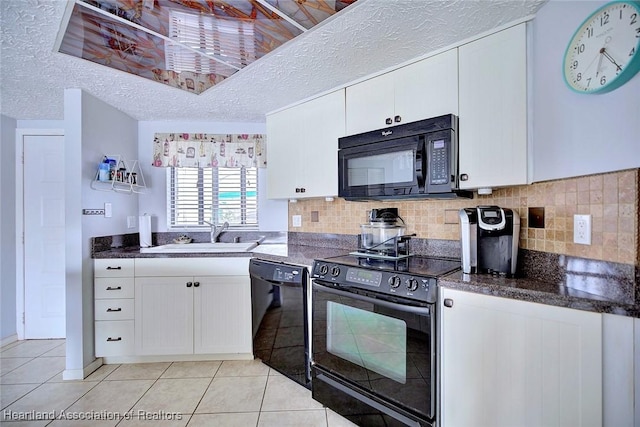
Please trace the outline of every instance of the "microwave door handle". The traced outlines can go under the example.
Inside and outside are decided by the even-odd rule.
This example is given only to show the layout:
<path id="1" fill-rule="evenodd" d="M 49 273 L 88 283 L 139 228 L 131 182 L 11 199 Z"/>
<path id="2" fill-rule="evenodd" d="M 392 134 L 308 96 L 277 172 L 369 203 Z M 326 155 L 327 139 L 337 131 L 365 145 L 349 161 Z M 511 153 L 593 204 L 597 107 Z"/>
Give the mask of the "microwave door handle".
<path id="1" fill-rule="evenodd" d="M 420 171 L 416 175 L 419 190 L 425 190 L 426 185 L 427 167 L 428 162 L 427 155 L 425 136 L 421 135 L 418 142 L 416 154 L 416 163 L 420 162 Z"/>

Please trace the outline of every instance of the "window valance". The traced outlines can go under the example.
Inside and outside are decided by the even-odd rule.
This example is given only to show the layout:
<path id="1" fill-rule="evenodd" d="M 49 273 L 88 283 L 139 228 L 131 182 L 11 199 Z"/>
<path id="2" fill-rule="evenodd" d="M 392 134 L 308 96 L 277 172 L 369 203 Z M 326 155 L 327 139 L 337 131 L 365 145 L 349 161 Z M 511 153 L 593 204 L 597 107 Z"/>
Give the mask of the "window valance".
<path id="1" fill-rule="evenodd" d="M 153 166 L 160 167 L 181 167 L 194 168 L 217 167 L 266 167 L 266 135 L 258 134 L 246 134 L 156 133 L 154 137 L 154 143 Z"/>

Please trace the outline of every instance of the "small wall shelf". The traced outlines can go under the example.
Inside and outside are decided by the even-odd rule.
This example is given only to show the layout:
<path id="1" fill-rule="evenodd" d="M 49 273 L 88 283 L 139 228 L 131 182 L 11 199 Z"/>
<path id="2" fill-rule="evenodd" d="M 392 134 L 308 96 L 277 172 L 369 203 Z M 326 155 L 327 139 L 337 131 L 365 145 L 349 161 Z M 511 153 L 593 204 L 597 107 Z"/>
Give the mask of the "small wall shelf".
<path id="1" fill-rule="evenodd" d="M 118 155 L 104 155 L 98 166 L 95 176 L 90 185 L 92 189 L 100 191 L 112 191 L 128 193 L 143 193 L 146 189 L 146 184 L 138 160 L 127 160 Z M 101 164 L 107 164 L 110 166 L 105 170 L 101 171 Z"/>

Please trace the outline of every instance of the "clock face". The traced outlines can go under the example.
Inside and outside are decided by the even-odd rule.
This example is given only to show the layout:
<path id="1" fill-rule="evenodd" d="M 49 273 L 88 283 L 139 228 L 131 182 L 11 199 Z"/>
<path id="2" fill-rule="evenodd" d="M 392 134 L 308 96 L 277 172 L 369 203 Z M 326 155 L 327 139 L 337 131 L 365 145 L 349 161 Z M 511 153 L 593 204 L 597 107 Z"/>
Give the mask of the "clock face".
<path id="1" fill-rule="evenodd" d="M 563 70 L 565 82 L 571 89 L 581 93 L 602 93 L 610 91 L 619 87 L 633 77 L 640 69 L 640 2 L 632 1 L 621 1 L 607 4 L 590 15 L 578 29 L 571 40 L 565 53 Z"/>

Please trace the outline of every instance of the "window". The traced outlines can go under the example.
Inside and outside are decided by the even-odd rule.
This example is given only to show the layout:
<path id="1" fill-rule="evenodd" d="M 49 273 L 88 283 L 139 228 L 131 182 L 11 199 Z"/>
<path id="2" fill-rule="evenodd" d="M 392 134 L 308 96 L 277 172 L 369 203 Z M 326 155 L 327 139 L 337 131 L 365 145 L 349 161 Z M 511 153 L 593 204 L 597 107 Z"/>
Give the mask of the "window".
<path id="1" fill-rule="evenodd" d="M 205 221 L 221 224 L 227 221 L 232 227 L 257 228 L 258 224 L 257 209 L 257 168 L 167 168 L 167 215 L 169 228 L 186 228 L 209 227 Z"/>

